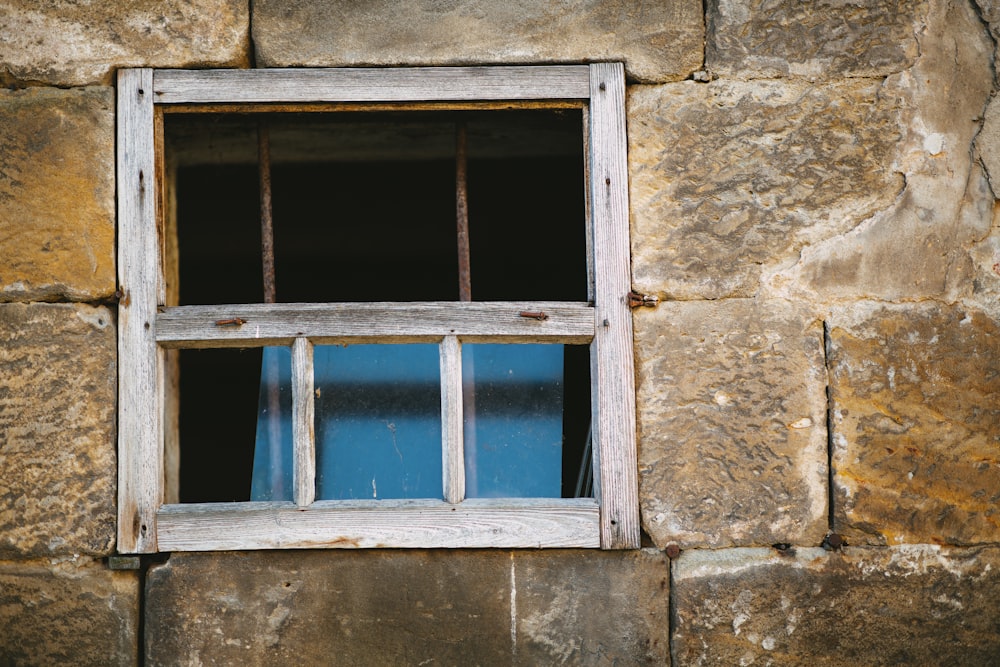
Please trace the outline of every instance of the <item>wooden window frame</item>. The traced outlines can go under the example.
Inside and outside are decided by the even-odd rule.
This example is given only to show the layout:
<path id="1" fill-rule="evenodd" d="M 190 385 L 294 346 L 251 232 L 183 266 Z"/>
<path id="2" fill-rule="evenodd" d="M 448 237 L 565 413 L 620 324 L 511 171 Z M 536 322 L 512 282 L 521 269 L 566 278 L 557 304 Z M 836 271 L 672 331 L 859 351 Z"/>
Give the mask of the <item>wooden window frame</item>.
<path id="1" fill-rule="evenodd" d="M 119 467 L 118 552 L 125 553 L 283 548 L 568 547 L 619 549 L 640 547 L 631 315 L 627 300 L 630 278 L 623 66 L 618 62 L 588 65 L 353 69 L 175 70 L 127 69 L 118 72 L 117 109 L 118 265 L 119 286 Z M 471 302 L 166 306 L 162 242 L 163 212 L 162 114 L 173 111 L 408 108 L 437 109 L 514 108 L 567 108 L 584 108 L 590 302 Z M 314 501 L 314 457 L 312 345 L 337 342 L 435 342 L 441 346 L 444 500 Z M 461 342 L 591 343 L 594 499 L 463 499 Z M 165 503 L 164 404 L 170 398 L 165 361 L 169 350 L 188 347 L 258 347 L 290 344 L 293 358 L 293 448 L 296 452 L 294 501 L 184 504 Z M 239 317 L 247 324 L 220 328 L 214 322 Z M 547 313 L 545 320 L 519 316 L 522 311 Z"/>

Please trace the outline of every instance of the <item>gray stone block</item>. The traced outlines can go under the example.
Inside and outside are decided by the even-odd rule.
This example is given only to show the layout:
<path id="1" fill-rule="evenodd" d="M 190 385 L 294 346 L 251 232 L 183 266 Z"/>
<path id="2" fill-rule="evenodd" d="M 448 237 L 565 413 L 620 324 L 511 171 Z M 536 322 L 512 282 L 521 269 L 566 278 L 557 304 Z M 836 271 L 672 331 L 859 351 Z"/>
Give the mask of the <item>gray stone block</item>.
<path id="1" fill-rule="evenodd" d="M 774 549 L 744 549 L 684 552 L 676 563 L 673 584 L 677 618 L 673 640 L 676 662 L 686 665 L 798 665 L 806 666 L 877 665 L 934 665 L 993 666 L 1000 652 L 1000 551 L 997 547 L 949 550 L 925 544 L 888 548 L 846 548 L 841 554 L 811 547 L 782 555 Z"/>
<path id="2" fill-rule="evenodd" d="M 991 92 L 993 46 L 986 29 L 970 2 L 930 1 L 925 25 L 917 33 L 921 51 L 912 68 L 881 81 L 874 111 L 884 104 L 895 108 L 894 121 L 883 128 L 889 133 L 894 125 L 902 134 L 891 137 L 889 159 L 871 165 L 905 184 L 892 192 L 899 196 L 865 220 L 855 221 L 848 231 L 831 234 L 802 249 L 800 259 L 790 268 L 781 267 L 764 282 L 780 295 L 823 301 L 869 298 L 890 301 L 938 298 L 950 301 L 968 297 L 974 285 L 974 266 L 968 248 L 990 232 L 995 200 L 981 168 L 973 158 L 972 146 Z M 854 194 L 878 185 L 861 173 L 845 186 Z M 877 128 L 874 117 L 860 121 Z M 889 137 L 876 134 L 871 139 L 881 142 Z"/>
<path id="3" fill-rule="evenodd" d="M 681 80 L 702 66 L 704 30 L 701 0 L 681 0 L 628 2 L 621 0 L 576 0 L 569 2 L 522 0 L 495 2 L 488 0 L 458 2 L 381 0 L 361 3 L 329 2 L 322 0 L 258 0 L 253 7 L 253 37 L 259 66 L 373 66 L 556 63 L 624 61 L 629 78 L 651 82 Z"/>
<path id="4" fill-rule="evenodd" d="M 246 666 L 299 664 L 376 665 L 459 664 L 463 665 L 616 664 L 668 664 L 669 571 L 665 556 L 653 550 L 627 552 L 567 551 L 371 551 L 367 550 L 174 554 L 166 564 L 152 568 L 147 582 L 146 623 L 147 665 L 241 664 Z"/>
<path id="5" fill-rule="evenodd" d="M 24 666 L 70 665 L 84 667 L 124 666 L 137 665 L 138 655 L 139 581 L 137 572 L 111 572 L 99 561 L 73 559 L 45 565 L 35 564 L 0 563 L 0 664 Z"/>
<path id="6" fill-rule="evenodd" d="M 799 76 L 811 78 L 858 77 L 879 77 L 908 68 L 919 53 L 915 36 L 926 13 L 927 0 L 824 0 L 805 2 L 798 0 L 708 0 L 706 10 L 708 29 L 705 62 L 710 71 L 723 75 L 753 78 L 764 77 Z"/>
<path id="7" fill-rule="evenodd" d="M 818 546 L 826 532 L 828 507 L 825 380 L 821 322 L 802 308 L 783 302 L 756 302 L 750 299 L 707 302 L 664 302 L 655 310 L 635 310 L 635 347 L 637 359 L 640 502 L 643 525 L 657 545 L 705 546 L 709 547 L 767 545 L 782 542 Z"/>
<path id="8" fill-rule="evenodd" d="M 116 368 L 116 338 L 113 315 L 107 308 L 83 305 L 37 304 L 0 304 L 0 516 L 0 558 L 16 558 L 62 554 L 107 555 L 112 549 L 115 538 L 116 457 L 115 452 Z"/>
<path id="9" fill-rule="evenodd" d="M 803 246 L 846 231 L 894 201 L 904 182 L 891 168 L 896 146 L 904 129 L 897 118 L 899 101 L 881 96 L 879 83 L 860 80 L 823 86 L 781 81 L 734 82 L 722 80 L 707 84 L 688 82 L 655 87 L 637 86 L 629 89 L 628 114 L 632 259 L 634 282 L 639 291 L 684 299 L 754 296 L 767 269 L 794 260 Z"/>
<path id="10" fill-rule="evenodd" d="M 0 7 L 0 74 L 0 81 L 13 80 L 67 86 L 111 83 L 114 70 L 119 67 L 214 67 L 245 66 L 249 65 L 249 13 L 247 0 L 183 0 L 166 3 L 153 0 L 121 0 L 114 2 L 76 2 L 72 0 L 6 0 Z"/>

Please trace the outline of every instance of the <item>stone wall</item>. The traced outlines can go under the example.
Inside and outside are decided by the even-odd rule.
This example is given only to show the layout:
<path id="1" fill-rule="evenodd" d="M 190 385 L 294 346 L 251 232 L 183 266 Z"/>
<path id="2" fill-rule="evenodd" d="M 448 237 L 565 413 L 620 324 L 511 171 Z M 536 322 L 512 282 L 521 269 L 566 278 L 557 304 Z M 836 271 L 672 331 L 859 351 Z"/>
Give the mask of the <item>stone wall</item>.
<path id="1" fill-rule="evenodd" d="M 331 3 L 311 0 L 182 0 L 105 3 L 14 0 L 0 9 L 0 270 L 0 664 L 582 664 L 770 665 L 995 664 L 1000 651 L 1000 276 L 1000 102 L 995 102 L 1000 6 L 991 0 L 671 0 L 667 2 L 608 0 Z M 116 351 L 113 72 L 120 67 L 359 66 L 610 61 L 626 63 L 634 289 L 660 302 L 634 311 L 641 513 L 649 545 L 640 551 L 397 551 L 176 554 L 133 571 L 108 568 L 114 552 Z"/>

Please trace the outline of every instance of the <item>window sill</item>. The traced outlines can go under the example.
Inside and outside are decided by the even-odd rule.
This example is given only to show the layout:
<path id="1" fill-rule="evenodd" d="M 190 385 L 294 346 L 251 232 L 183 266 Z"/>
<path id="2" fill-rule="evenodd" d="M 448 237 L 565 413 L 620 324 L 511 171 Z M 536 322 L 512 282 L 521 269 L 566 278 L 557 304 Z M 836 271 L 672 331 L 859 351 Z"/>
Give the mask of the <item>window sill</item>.
<path id="1" fill-rule="evenodd" d="M 469 499 L 457 504 L 436 500 L 385 500 L 317 501 L 306 507 L 300 507 L 291 502 L 210 503 L 163 505 L 157 513 L 157 539 L 160 551 L 186 551 L 318 548 L 600 548 L 600 508 L 594 499 L 526 499 Z"/>

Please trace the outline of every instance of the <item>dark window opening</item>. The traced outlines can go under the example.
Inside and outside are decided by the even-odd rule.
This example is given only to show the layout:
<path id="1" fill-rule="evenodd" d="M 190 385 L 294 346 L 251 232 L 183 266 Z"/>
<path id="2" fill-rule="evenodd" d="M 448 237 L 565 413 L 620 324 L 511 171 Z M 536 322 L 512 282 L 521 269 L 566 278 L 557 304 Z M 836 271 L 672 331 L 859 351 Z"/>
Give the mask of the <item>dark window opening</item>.
<path id="1" fill-rule="evenodd" d="M 522 110 L 483 112 L 353 114 L 166 114 L 165 121 L 168 171 L 174 169 L 180 305 L 263 302 L 256 127 L 262 119 L 269 125 L 270 138 L 277 302 L 458 300 L 454 139 L 457 122 L 468 127 L 468 188 L 472 299 L 477 300 L 588 300 L 581 111 Z M 180 502 L 249 501 L 261 387 L 261 349 L 242 350 L 183 350 L 180 355 Z M 561 496 L 577 496 L 581 470 L 589 467 L 590 385 L 588 347 L 566 345 L 564 349 L 564 398 Z"/>

